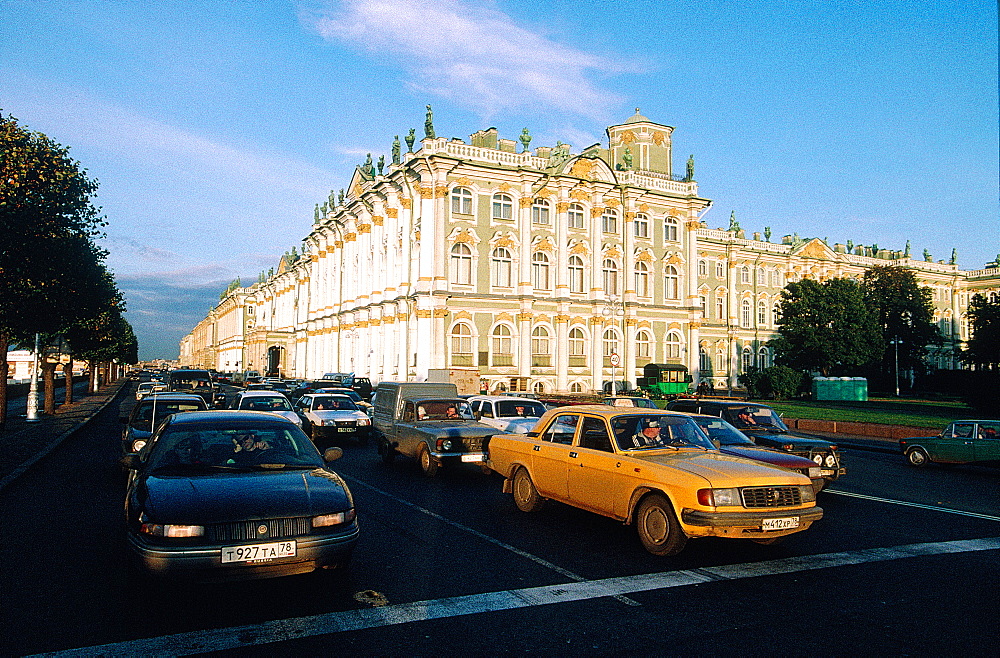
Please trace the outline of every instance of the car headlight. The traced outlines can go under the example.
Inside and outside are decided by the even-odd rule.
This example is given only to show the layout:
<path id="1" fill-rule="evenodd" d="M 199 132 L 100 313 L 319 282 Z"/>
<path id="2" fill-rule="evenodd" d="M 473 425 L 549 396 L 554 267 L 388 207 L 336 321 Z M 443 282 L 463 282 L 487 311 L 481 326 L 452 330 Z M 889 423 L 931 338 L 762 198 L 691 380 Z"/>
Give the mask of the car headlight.
<path id="1" fill-rule="evenodd" d="M 144 439 L 139 439 L 132 442 L 132 452 L 139 452 L 148 442 Z"/>
<path id="2" fill-rule="evenodd" d="M 366 418 L 358 418 L 357 421 L 357 426 L 362 427 L 370 425 L 370 419 Z"/>
<path id="3" fill-rule="evenodd" d="M 438 446 L 440 450 L 448 451 L 452 450 L 453 444 L 450 439 L 444 439 L 442 440 L 438 440 Z"/>
<path id="4" fill-rule="evenodd" d="M 823 466 L 824 460 L 824 456 L 821 454 L 815 454 L 812 458 L 812 459 L 817 465 L 822 466 Z"/>
<path id="5" fill-rule="evenodd" d="M 140 528 L 140 532 L 151 536 L 162 537 L 179 538 L 200 537 L 204 535 L 204 526 L 196 525 L 179 525 L 161 524 L 143 523 Z"/>
<path id="6" fill-rule="evenodd" d="M 809 485 L 799 485 L 800 499 L 802 503 L 816 502 L 816 495 L 814 490 L 811 484 Z"/>
<path id="7" fill-rule="evenodd" d="M 831 453 L 831 454 L 827 455 L 825 459 L 825 465 L 829 468 L 833 468 L 836 464 L 836 460 L 835 456 Z"/>
<path id="8" fill-rule="evenodd" d="M 711 507 L 722 506 L 742 506 L 742 501 L 739 490 L 735 488 L 727 488 L 725 489 L 699 489 L 697 493 L 697 499 L 700 504 Z"/>
<path id="9" fill-rule="evenodd" d="M 318 528 L 334 526 L 344 524 L 353 521 L 356 515 L 355 509 L 352 509 L 342 512 L 317 516 L 312 518 L 312 527 Z"/>
<path id="10" fill-rule="evenodd" d="M 335 426 L 336 424 L 336 420 L 331 418 L 327 418 L 325 419 L 321 419 L 319 423 L 319 425 L 324 426 Z"/>

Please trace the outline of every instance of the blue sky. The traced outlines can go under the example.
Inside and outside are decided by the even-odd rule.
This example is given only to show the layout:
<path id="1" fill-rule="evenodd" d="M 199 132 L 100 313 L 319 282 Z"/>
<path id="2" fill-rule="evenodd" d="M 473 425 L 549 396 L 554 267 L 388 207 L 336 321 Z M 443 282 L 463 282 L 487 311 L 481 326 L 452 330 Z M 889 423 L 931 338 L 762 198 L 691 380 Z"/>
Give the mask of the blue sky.
<path id="1" fill-rule="evenodd" d="M 219 293 L 237 276 L 250 283 L 309 233 L 314 205 L 344 186 L 367 153 L 389 155 L 393 136 L 423 125 L 425 104 L 433 105 L 437 136 L 462 137 L 492 125 L 512 140 L 527 126 L 536 146 L 567 142 L 576 150 L 605 139 L 604 128 L 629 118 L 637 106 L 650 120 L 674 126 L 675 169 L 693 153 L 701 195 L 714 200 L 708 226 L 725 227 L 732 211 L 748 233 L 770 226 L 775 240 L 788 233 L 901 250 L 909 239 L 914 253 L 947 260 L 955 248 L 962 269 L 980 269 L 1000 252 L 997 4 L 991 0 L 828 1 L 630 0 L 434 0 L 228 1 L 0 0 L 0 109 L 64 145 L 100 184 L 98 200 L 109 223 L 105 245 L 139 340 L 141 358 L 177 357 L 179 339 L 217 302 Z"/>

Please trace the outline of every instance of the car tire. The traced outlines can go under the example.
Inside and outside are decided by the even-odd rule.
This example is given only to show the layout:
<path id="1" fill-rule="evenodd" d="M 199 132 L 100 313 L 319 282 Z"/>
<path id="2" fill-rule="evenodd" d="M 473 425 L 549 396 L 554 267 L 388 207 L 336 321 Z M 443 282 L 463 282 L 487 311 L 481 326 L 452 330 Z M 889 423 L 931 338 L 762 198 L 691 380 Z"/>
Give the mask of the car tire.
<path id="1" fill-rule="evenodd" d="M 672 556 L 681 552 L 686 545 L 687 537 L 682 530 L 669 500 L 660 494 L 650 494 L 642 500 L 637 509 L 635 516 L 635 523 L 640 540 L 647 551 L 658 556 Z"/>
<path id="2" fill-rule="evenodd" d="M 429 449 L 425 446 L 422 446 L 418 458 L 421 469 L 424 475 L 428 477 L 434 477 L 437 473 L 439 467 L 438 463 L 430 453 Z"/>
<path id="3" fill-rule="evenodd" d="M 905 455 L 908 463 L 912 466 L 920 468 L 927 466 L 930 462 L 929 456 L 923 448 L 919 447 L 911 447 L 906 451 Z"/>
<path id="4" fill-rule="evenodd" d="M 514 501 L 518 509 L 524 512 L 532 512 L 536 511 L 542 507 L 544 500 L 539 494 L 531 479 L 530 475 L 524 467 L 519 467 L 515 472 L 512 479 L 511 488 Z"/>

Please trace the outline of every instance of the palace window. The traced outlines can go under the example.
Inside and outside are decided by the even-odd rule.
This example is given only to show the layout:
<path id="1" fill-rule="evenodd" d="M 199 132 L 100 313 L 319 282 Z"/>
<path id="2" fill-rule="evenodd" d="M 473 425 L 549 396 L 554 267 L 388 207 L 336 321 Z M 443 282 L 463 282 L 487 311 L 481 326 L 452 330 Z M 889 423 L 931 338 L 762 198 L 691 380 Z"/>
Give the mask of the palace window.
<path id="1" fill-rule="evenodd" d="M 470 285 L 472 282 L 472 267 L 473 257 L 471 249 L 465 243 L 458 243 L 452 247 L 451 252 L 452 278 L 453 283 L 463 285 Z"/>
<path id="2" fill-rule="evenodd" d="M 569 228 L 584 228 L 584 210 L 582 205 L 575 203 L 569 206 L 568 213 Z"/>
<path id="3" fill-rule="evenodd" d="M 635 290 L 637 295 L 641 297 L 651 297 L 651 290 L 649 281 L 650 277 L 649 267 L 645 262 L 637 261 L 635 268 Z"/>
<path id="4" fill-rule="evenodd" d="M 744 299 L 741 304 L 741 326 L 748 328 L 752 327 L 752 308 L 750 300 Z"/>
<path id="5" fill-rule="evenodd" d="M 492 197 L 492 218 L 495 220 L 511 220 L 513 204 L 512 198 L 508 194 L 497 194 Z"/>
<path id="6" fill-rule="evenodd" d="M 509 366 L 514 364 L 512 349 L 512 333 L 510 327 L 501 323 L 493 329 L 491 340 L 492 364 L 495 366 Z"/>
<path id="7" fill-rule="evenodd" d="M 469 189 L 462 187 L 456 187 L 452 189 L 451 198 L 451 207 L 452 213 L 470 215 L 472 214 L 472 193 Z"/>
<path id="8" fill-rule="evenodd" d="M 698 277 L 708 277 L 708 265 L 706 259 L 698 259 Z"/>
<path id="9" fill-rule="evenodd" d="M 458 323 L 452 328 L 451 337 L 452 364 L 456 366 L 473 366 L 473 336 L 471 327 L 464 323 Z"/>
<path id="10" fill-rule="evenodd" d="M 677 360 L 681 358 L 682 337 L 676 332 L 672 331 L 667 333 L 664 344 L 665 348 L 665 358 L 670 359 Z"/>
<path id="11" fill-rule="evenodd" d="M 722 260 L 717 260 L 715 266 L 716 278 L 723 279 L 725 278 L 725 264 Z"/>
<path id="12" fill-rule="evenodd" d="M 740 271 L 740 279 L 741 283 L 746 284 L 750 284 L 750 268 L 746 266 L 743 266 Z"/>
<path id="13" fill-rule="evenodd" d="M 679 237 L 678 222 L 676 218 L 672 217 L 667 217 L 664 221 L 664 240 L 671 243 L 679 241 Z"/>
<path id="14" fill-rule="evenodd" d="M 512 287 L 512 258 L 511 253 L 506 247 L 499 247 L 494 249 L 491 257 L 492 275 L 492 282 L 493 286 L 507 288 Z"/>
<path id="15" fill-rule="evenodd" d="M 550 279 L 549 257 L 543 252 L 534 252 L 531 259 L 532 281 L 533 287 L 538 290 L 551 290 Z"/>
<path id="16" fill-rule="evenodd" d="M 602 220 L 602 231 L 605 233 L 617 233 L 617 211 L 610 209 L 604 211 L 601 218 Z"/>
<path id="17" fill-rule="evenodd" d="M 544 326 L 540 325 L 533 329 L 531 337 L 531 344 L 532 366 L 539 367 L 547 367 L 551 365 L 550 336 L 548 329 Z"/>
<path id="18" fill-rule="evenodd" d="M 574 255 L 569 257 L 568 271 L 569 269 L 569 287 L 571 293 L 584 293 L 584 265 L 583 260 L 580 256 Z"/>
<path id="19" fill-rule="evenodd" d="M 651 360 L 651 350 L 652 340 L 648 331 L 644 330 L 639 330 L 636 335 L 635 341 L 636 349 L 636 359 L 642 361 L 647 361 Z"/>
<path id="20" fill-rule="evenodd" d="M 618 275 L 619 273 L 617 264 L 612 259 L 605 259 L 603 262 L 603 287 L 605 294 L 611 295 L 614 294 L 619 294 L 619 288 Z"/>
<path id="21" fill-rule="evenodd" d="M 680 298 L 679 293 L 679 277 L 677 268 L 672 265 L 668 265 L 665 269 L 664 276 L 664 296 L 666 300 L 676 300 Z"/>
<path id="22" fill-rule="evenodd" d="M 767 326 L 767 305 L 765 301 L 762 300 L 758 302 L 757 309 L 757 324 L 762 327 Z"/>
<path id="23" fill-rule="evenodd" d="M 549 203 L 543 199 L 536 199 L 532 205 L 531 211 L 533 224 L 542 225 L 550 225 L 550 212 Z"/>
<path id="24" fill-rule="evenodd" d="M 649 219 L 647 215 L 640 213 L 635 216 L 634 225 L 635 237 L 640 238 L 649 238 Z"/>

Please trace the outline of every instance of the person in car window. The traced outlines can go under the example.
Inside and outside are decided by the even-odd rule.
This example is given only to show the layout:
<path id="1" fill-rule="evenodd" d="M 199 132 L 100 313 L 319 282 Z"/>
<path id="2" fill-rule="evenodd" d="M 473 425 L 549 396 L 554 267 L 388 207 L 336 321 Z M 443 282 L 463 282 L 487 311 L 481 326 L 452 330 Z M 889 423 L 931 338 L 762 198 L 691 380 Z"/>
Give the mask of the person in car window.
<path id="1" fill-rule="evenodd" d="M 749 409 L 743 409 L 738 413 L 737 417 L 739 421 L 745 425 L 755 425 L 757 424 L 752 415 Z"/>
<path id="2" fill-rule="evenodd" d="M 446 418 L 451 419 L 455 419 L 460 418 L 455 405 L 448 405 L 446 412 Z"/>

